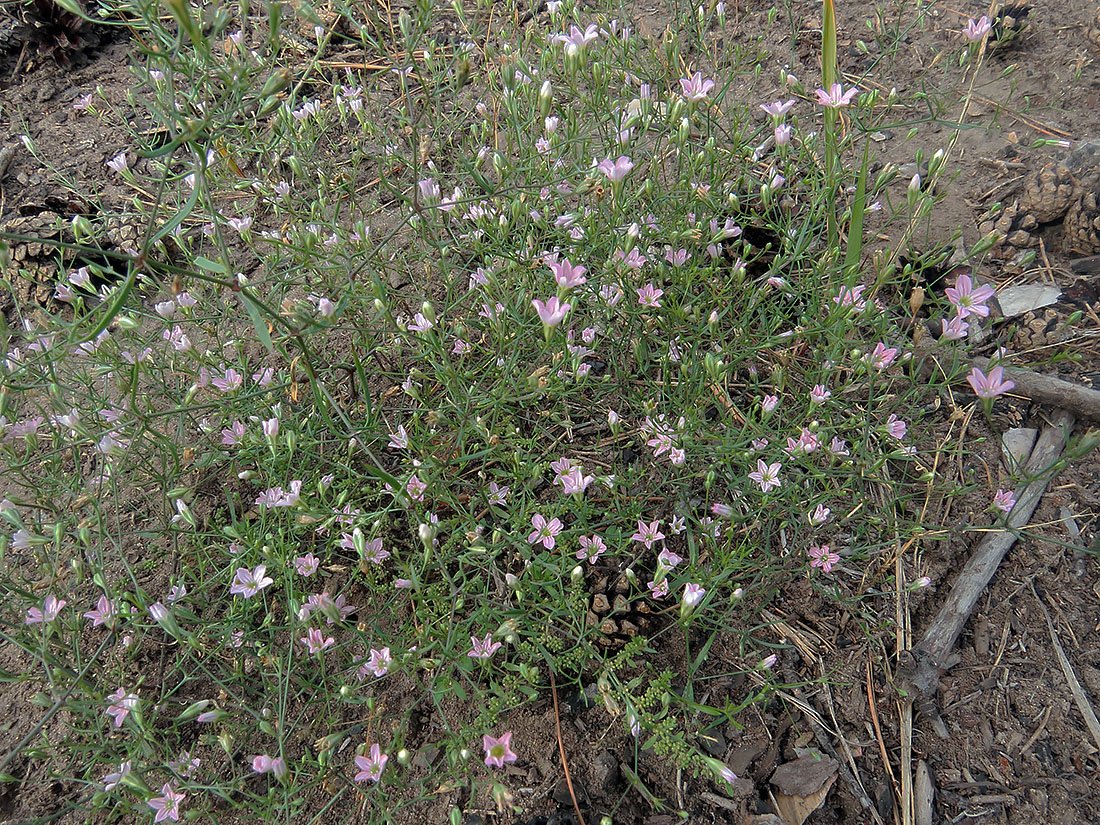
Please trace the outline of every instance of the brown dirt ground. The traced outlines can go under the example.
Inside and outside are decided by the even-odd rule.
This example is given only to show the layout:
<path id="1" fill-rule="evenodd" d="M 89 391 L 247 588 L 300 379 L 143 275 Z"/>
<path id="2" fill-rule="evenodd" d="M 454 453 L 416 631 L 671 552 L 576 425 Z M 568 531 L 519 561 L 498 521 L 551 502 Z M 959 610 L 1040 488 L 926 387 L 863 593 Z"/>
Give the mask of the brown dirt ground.
<path id="1" fill-rule="evenodd" d="M 795 583 L 771 606 L 773 627 L 759 632 L 759 638 L 784 645 L 778 667 L 789 683 L 828 680 L 792 689 L 743 715 L 744 729 L 723 729 L 717 751 L 742 777 L 731 793 L 717 795 L 715 786 L 678 776 L 641 750 L 600 707 L 563 692 L 562 725 L 566 752 L 589 823 L 614 810 L 616 822 L 670 825 L 677 817 L 655 811 L 623 781 L 619 765 L 632 766 L 654 793 L 689 812 L 691 823 L 740 823 L 765 810 L 763 798 L 772 769 L 809 748 L 832 749 L 854 769 L 842 778 L 809 823 L 875 822 L 853 791 L 860 786 L 890 823 L 902 777 L 920 759 L 928 763 L 936 789 L 935 822 L 1014 823 L 1100 822 L 1100 757 L 1057 662 L 1042 604 L 1093 707 L 1100 707 L 1100 568 L 1095 554 L 1100 497 L 1100 461 L 1094 454 L 1063 471 L 1047 491 L 1026 539 L 1013 546 L 959 641 L 960 662 L 943 676 L 939 705 L 951 736 L 941 741 L 921 717 L 914 719 L 911 762 L 902 763 L 899 704 L 889 682 L 897 660 L 893 597 L 873 602 L 888 618 L 870 629 L 852 616 L 840 616 L 806 583 Z M 1032 10 L 1030 28 L 1018 45 L 990 58 L 956 152 L 947 163 L 957 170 L 923 240 L 931 247 L 959 229 L 968 246 L 978 238 L 977 218 L 994 199 L 1010 200 L 1025 172 L 1046 162 L 1055 151 L 1026 149 L 1037 136 L 1100 137 L 1100 61 L 1082 35 L 1097 8 L 1084 0 L 1054 0 Z M 14 76 L 12 54 L 0 63 L 3 146 L 25 134 L 81 188 L 116 208 L 128 193 L 106 173 L 104 162 L 126 146 L 123 132 L 72 111 L 72 100 L 99 84 L 123 120 L 138 120 L 125 98 L 132 83 L 125 40 L 107 40 L 66 70 L 48 61 L 25 61 Z M 548 695 L 540 704 L 511 715 L 508 726 L 529 747 L 507 778 L 532 822 L 568 822 L 571 815 L 553 731 L 556 717 Z M 941 65 L 967 16 L 979 16 L 986 8 L 967 3 L 962 11 L 939 6 L 899 43 L 895 59 L 879 64 L 871 78 L 908 93 L 951 72 Z M 766 26 L 766 7 L 727 3 L 736 38 L 746 41 L 760 34 L 772 54 L 772 74 L 785 64 L 802 78 L 814 78 L 820 3 L 793 2 L 800 46 L 791 53 L 786 26 Z M 951 530 L 944 541 L 927 541 L 905 560 L 907 575 L 929 574 L 934 584 L 904 605 L 916 638 L 947 596 L 954 574 L 982 534 Z M 40 782 L 32 772 L 22 785 L 0 792 L 0 816 L 13 821 L 52 815 L 85 792 L 80 786 Z M 979 274 L 997 284 L 1078 281 L 1068 268 L 1076 253 L 1063 247 L 1057 225 L 1044 228 L 1040 266 L 1011 276 L 992 261 Z M 981 480 L 1001 475 L 996 434 L 977 416 L 955 440 L 966 445 L 949 471 Z M 1082 358 L 1051 368 L 1086 381 L 1100 372 L 1095 273 L 1083 302 L 1092 309 L 1075 329 L 1081 337 L 1064 345 Z M 14 710 L 0 726 L 0 753 L 20 739 L 40 717 L 27 689 L 0 688 L 0 704 Z M 871 62 L 852 42 L 860 36 L 878 51 L 864 23 L 865 9 L 841 3 L 841 68 L 858 77 Z M 33 158 L 21 151 L 3 180 L 4 216 L 47 176 Z M 406 821 L 441 822 L 452 804 L 464 805 L 469 823 L 498 821 L 491 801 L 450 792 Z M 982 522 L 986 501 L 982 495 L 936 503 L 927 511 L 928 527 Z M 630 16 L 643 34 L 658 35 L 667 19 L 664 10 L 637 5 Z M 732 679 L 714 681 L 710 703 L 743 697 L 751 685 Z M 746 663 L 733 645 L 710 653 L 714 672 L 731 671 Z M 881 148 L 884 160 L 912 161 L 912 145 L 899 140 L 904 127 Z M 921 127 L 919 140 L 931 148 L 942 144 L 949 130 L 933 123 Z M 1018 403 L 1017 416 L 1036 427 L 1050 411 Z M 328 813 L 333 822 L 354 819 L 354 800 L 349 796 Z M 682 662 L 683 651 L 658 639 L 659 653 L 671 663 Z M 943 397 L 939 435 L 947 433 L 954 399 Z M 995 332 L 1010 349 L 1017 340 L 1012 324 L 1002 324 Z M 26 664 L 9 651 L 0 651 L 0 667 L 15 669 Z M 67 724 L 63 713 L 44 729 L 50 739 Z M 1081 529 L 1076 539 L 1067 532 L 1067 511 Z M 426 717 L 427 741 L 441 720 Z M 908 3 L 887 7 L 887 15 L 902 14 Z M 403 708 L 397 685 L 390 699 Z M 1057 307 L 1063 319 L 1075 306 Z M 81 821 L 78 813 L 56 821 Z M 1014 63 L 1014 76 L 1000 75 Z"/>

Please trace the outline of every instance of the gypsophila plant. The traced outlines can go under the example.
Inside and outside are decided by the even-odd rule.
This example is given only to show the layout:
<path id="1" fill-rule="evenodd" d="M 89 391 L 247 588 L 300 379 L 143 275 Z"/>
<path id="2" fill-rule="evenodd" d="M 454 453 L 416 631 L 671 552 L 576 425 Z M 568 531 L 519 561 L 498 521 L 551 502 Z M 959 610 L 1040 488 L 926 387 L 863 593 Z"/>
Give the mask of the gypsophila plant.
<path id="1" fill-rule="evenodd" d="M 63 736 L 27 739 L 0 764 L 6 781 L 18 753 L 82 788 L 73 805 L 91 816 L 175 821 L 247 814 L 268 821 L 411 821 L 447 786 L 503 808 L 518 808 L 509 765 L 557 756 L 518 727 L 556 684 L 596 688 L 606 712 L 637 747 L 724 788 L 737 777 L 700 748 L 696 727 L 774 695 L 776 653 L 762 649 L 760 612 L 788 582 L 800 581 L 879 628 L 889 622 L 865 583 L 918 527 L 910 507 L 935 482 L 916 416 L 928 381 L 909 369 L 912 323 L 889 267 L 861 266 L 864 214 L 910 228 L 926 218 L 937 195 L 868 171 L 867 136 L 896 112 L 871 86 L 775 76 L 758 52 L 724 41 L 725 7 L 677 9 L 677 24 L 654 42 L 620 16 L 555 1 L 516 32 L 498 27 L 499 12 L 418 3 L 388 21 L 377 10 L 341 5 L 332 19 L 270 3 L 264 13 L 133 3 L 135 99 L 146 123 L 104 166 L 130 196 L 137 241 L 121 243 L 110 204 L 76 223 L 47 307 L 19 306 L 18 325 L 4 329 L 0 431 L 5 465 L 2 638 L 20 654 L 3 678 L 36 686 L 45 726 L 66 711 Z M 943 340 L 957 347 L 991 295 L 959 276 L 942 307 Z M 746 677 L 743 694 L 707 706 L 697 685 L 724 671 Z M 90 92 L 80 115 L 123 127 L 127 117 Z M 988 405 L 1009 385 L 996 370 L 969 379 Z M 834 247 L 842 230 L 857 235 L 846 262 Z M 675 644 L 680 669 L 653 654 Z"/>

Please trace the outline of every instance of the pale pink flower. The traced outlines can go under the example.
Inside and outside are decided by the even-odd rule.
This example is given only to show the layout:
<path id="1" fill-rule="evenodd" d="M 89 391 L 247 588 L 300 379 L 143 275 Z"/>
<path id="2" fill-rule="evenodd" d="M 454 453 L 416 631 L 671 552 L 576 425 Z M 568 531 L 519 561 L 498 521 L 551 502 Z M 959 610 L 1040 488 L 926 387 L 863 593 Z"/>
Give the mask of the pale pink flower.
<path id="1" fill-rule="evenodd" d="M 560 34 L 554 35 L 553 40 L 565 44 L 567 52 L 577 55 L 585 46 L 599 37 L 600 30 L 598 24 L 590 23 L 583 32 L 577 25 L 572 25 L 568 34 Z"/>
<path id="2" fill-rule="evenodd" d="M 661 578 L 663 579 L 659 582 L 652 580 L 646 584 L 652 598 L 662 598 L 669 594 L 669 584 L 667 579 Z"/>
<path id="3" fill-rule="evenodd" d="M 513 732 L 505 732 L 498 739 L 487 734 L 483 736 L 483 748 L 485 752 L 485 764 L 489 767 L 503 768 L 505 763 L 516 762 L 517 756 L 512 750 L 510 744 Z"/>
<path id="4" fill-rule="evenodd" d="M 647 525 L 642 519 L 638 519 L 636 533 L 630 538 L 634 541 L 642 543 L 649 550 L 655 542 L 665 539 L 665 535 L 660 532 L 660 520 L 655 520 Z"/>
<path id="5" fill-rule="evenodd" d="M 317 571 L 319 564 L 319 559 L 311 553 L 308 553 L 304 556 L 295 557 L 294 562 L 297 573 L 305 578 L 311 576 Z"/>
<path id="6" fill-rule="evenodd" d="M 112 718 L 114 727 L 119 729 L 130 713 L 137 708 L 139 699 L 137 694 L 127 692 L 120 687 L 117 691 L 107 697 L 113 702 L 106 710 L 106 714 Z"/>
<path id="7" fill-rule="evenodd" d="M 810 393 L 810 399 L 812 403 L 818 404 L 822 404 L 831 397 L 831 392 L 822 384 L 818 384 L 813 387 Z"/>
<path id="8" fill-rule="evenodd" d="M 681 248 L 674 250 L 667 248 L 665 252 L 665 260 L 674 267 L 682 267 L 691 256 L 687 249 Z"/>
<path id="9" fill-rule="evenodd" d="M 499 506 L 504 506 L 510 490 L 508 486 L 501 486 L 494 482 L 490 482 L 489 487 L 490 494 L 488 500 L 488 504 L 495 504 Z"/>
<path id="10" fill-rule="evenodd" d="M 40 607 L 32 607 L 28 609 L 24 623 L 27 625 L 40 624 L 44 623 L 48 624 L 54 621 L 59 615 L 61 610 L 67 603 L 65 600 L 60 600 L 51 594 L 45 597 L 44 601 Z"/>
<path id="11" fill-rule="evenodd" d="M 319 628 L 310 628 L 306 637 L 300 637 L 299 641 L 308 646 L 309 654 L 317 654 L 334 645 L 335 641 L 333 637 L 325 638 Z"/>
<path id="12" fill-rule="evenodd" d="M 884 343 L 878 342 L 871 354 L 863 356 L 865 361 L 878 370 L 882 370 L 895 360 L 898 353 L 897 348 L 887 348 Z"/>
<path id="13" fill-rule="evenodd" d="M 658 556 L 657 563 L 659 569 L 671 570 L 678 566 L 684 560 L 679 555 L 664 546 Z"/>
<path id="14" fill-rule="evenodd" d="M 886 423 L 887 432 L 894 438 L 900 441 L 905 438 L 907 430 L 907 423 L 903 420 L 899 419 L 895 414 L 891 414 Z"/>
<path id="15" fill-rule="evenodd" d="M 779 476 L 779 472 L 782 466 L 780 462 L 776 462 L 770 465 L 762 459 L 758 459 L 757 471 L 748 473 L 750 479 L 757 482 L 760 485 L 762 492 L 766 493 L 773 488 L 777 488 L 782 485 Z"/>
<path id="16" fill-rule="evenodd" d="M 125 151 L 120 153 L 110 160 L 106 162 L 106 165 L 114 171 L 120 174 L 122 174 L 126 172 L 128 168 L 128 160 Z"/>
<path id="17" fill-rule="evenodd" d="M 704 588 L 698 584 L 689 582 L 685 585 L 682 600 L 683 605 L 687 608 L 693 608 L 701 602 L 706 592 Z"/>
<path id="18" fill-rule="evenodd" d="M 680 79 L 681 91 L 684 98 L 689 101 L 696 102 L 707 99 L 715 84 L 712 79 L 704 79 L 701 72 L 695 72 L 692 76 Z"/>
<path id="19" fill-rule="evenodd" d="M 536 299 L 532 301 L 532 305 L 536 310 L 541 321 L 548 327 L 554 327 L 558 326 L 572 308 L 571 304 L 567 302 L 563 303 L 555 296 L 548 299 L 546 302 Z"/>
<path id="20" fill-rule="evenodd" d="M 471 658 L 489 659 L 497 649 L 501 647 L 501 642 L 493 642 L 491 633 L 487 633 L 483 639 L 471 636 L 472 649 L 467 652 L 467 656 Z"/>
<path id="21" fill-rule="evenodd" d="M 81 615 L 85 618 L 91 620 L 93 627 L 104 625 L 111 629 L 116 625 L 119 612 L 117 604 L 114 600 L 109 600 L 104 596 L 101 595 L 98 600 L 96 608 L 88 611 Z"/>
<path id="22" fill-rule="evenodd" d="M 175 791 L 169 783 L 162 785 L 161 796 L 148 800 L 147 805 L 156 812 L 154 822 L 159 823 L 165 820 L 179 821 L 180 813 L 179 807 L 186 794 Z"/>
<path id="23" fill-rule="evenodd" d="M 603 540 L 600 536 L 593 534 L 591 537 L 587 536 L 580 536 L 579 541 L 581 548 L 576 554 L 577 559 L 583 561 L 587 560 L 591 564 L 595 564 L 600 555 L 606 552 L 608 548 Z"/>
<path id="24" fill-rule="evenodd" d="M 846 441 L 835 436 L 831 441 L 829 449 L 834 456 L 847 456 L 851 454 L 846 444 Z"/>
<path id="25" fill-rule="evenodd" d="M 109 792 L 119 785 L 120 782 L 131 772 L 132 768 L 131 760 L 126 760 L 118 766 L 116 770 L 106 775 L 103 780 L 103 788 L 104 792 Z"/>
<path id="26" fill-rule="evenodd" d="M 992 503 L 992 507 L 1006 514 L 1010 513 L 1016 504 L 1016 500 L 1013 492 L 998 489 L 995 495 Z"/>
<path id="27" fill-rule="evenodd" d="M 375 676 L 379 678 L 387 674 L 392 661 L 389 647 L 385 647 L 379 650 L 371 648 L 368 661 L 364 664 L 364 668 Z"/>
<path id="28" fill-rule="evenodd" d="M 273 773 L 279 780 L 287 775 L 287 767 L 285 761 L 282 757 L 277 757 L 273 758 L 266 754 L 254 756 L 252 763 L 252 768 L 255 773 L 260 774 Z"/>
<path id="29" fill-rule="evenodd" d="M 956 280 L 955 287 L 949 287 L 945 289 L 946 298 L 955 306 L 959 319 L 964 319 L 972 314 L 987 318 L 990 311 L 986 305 L 987 301 L 995 295 L 995 291 L 992 287 L 985 285 L 974 288 L 972 280 L 967 274 L 960 274 Z"/>
<path id="30" fill-rule="evenodd" d="M 660 297 L 665 293 L 660 289 L 655 287 L 652 283 L 648 283 L 642 288 L 636 289 L 639 297 L 639 304 L 646 307 L 657 308 L 661 308 Z"/>
<path id="31" fill-rule="evenodd" d="M 584 476 L 582 469 L 578 466 L 573 466 L 567 474 L 560 476 L 564 494 L 580 494 L 584 492 L 590 484 L 594 481 L 594 477 L 590 475 Z"/>
<path id="32" fill-rule="evenodd" d="M 825 523 L 829 519 L 831 512 L 830 508 L 825 507 L 823 504 L 818 504 L 813 513 L 808 514 L 809 523 L 813 526 L 818 526 Z"/>
<path id="33" fill-rule="evenodd" d="M 406 449 L 409 445 L 408 437 L 403 425 L 399 425 L 396 432 L 388 434 L 389 440 L 389 446 L 396 449 Z"/>
<path id="34" fill-rule="evenodd" d="M 620 181 L 626 177 L 634 167 L 632 160 L 626 156 L 620 156 L 616 160 L 606 159 L 602 161 L 598 164 L 598 168 L 610 181 L 615 182 Z"/>
<path id="35" fill-rule="evenodd" d="M 969 20 L 963 32 L 965 38 L 971 42 L 976 42 L 982 40 L 985 35 L 990 31 L 992 27 L 988 16 L 983 15 L 976 21 L 972 19 Z"/>
<path id="36" fill-rule="evenodd" d="M 814 90 L 819 104 L 829 108 L 838 108 L 847 106 L 858 93 L 858 88 L 854 87 L 846 91 L 844 91 L 840 83 L 833 83 L 828 92 L 822 89 Z"/>
<path id="37" fill-rule="evenodd" d="M 586 267 L 579 265 L 573 265 L 568 259 L 564 259 L 559 262 L 547 262 L 558 285 L 563 289 L 568 289 L 584 285 L 588 281 L 585 277 Z M 543 313 L 540 311 L 540 318 Z"/>
<path id="38" fill-rule="evenodd" d="M 562 522 L 556 517 L 548 521 L 540 514 L 536 513 L 532 517 L 531 525 L 534 529 L 528 537 L 528 543 L 535 544 L 541 542 L 546 549 L 553 549 L 556 542 L 555 538 L 563 528 Z"/>
<path id="39" fill-rule="evenodd" d="M 384 768 L 388 760 L 388 755 L 381 752 L 380 745 L 376 743 L 370 746 L 369 756 L 355 756 L 354 761 L 357 768 L 359 769 L 354 778 L 355 783 L 369 780 L 375 783 L 379 782 Z"/>
<path id="40" fill-rule="evenodd" d="M 407 483 L 406 488 L 407 493 L 414 501 L 423 501 L 425 492 L 427 488 L 427 484 L 421 481 L 416 474 L 413 474 Z"/>
<path id="41" fill-rule="evenodd" d="M 785 146 L 789 144 L 792 132 L 792 127 L 788 124 L 778 124 L 774 130 L 774 138 L 777 146 Z"/>
<path id="42" fill-rule="evenodd" d="M 245 568 L 238 568 L 232 585 L 230 589 L 230 594 L 240 595 L 244 598 L 250 598 L 262 590 L 274 583 L 272 578 L 266 576 L 266 565 L 258 565 L 252 572 Z"/>
<path id="43" fill-rule="evenodd" d="M 792 108 L 796 101 L 792 98 L 784 102 L 778 101 L 768 104 L 760 104 L 760 108 L 771 116 L 778 118 L 785 114 Z"/>
<path id="44" fill-rule="evenodd" d="M 834 565 L 839 562 L 840 558 L 838 554 L 832 552 L 828 544 L 819 546 L 811 546 L 808 551 L 811 559 L 811 567 L 820 567 L 824 573 L 829 573 Z"/>
<path id="45" fill-rule="evenodd" d="M 778 404 L 778 398 L 774 395 L 765 395 L 761 403 L 761 408 L 764 413 L 770 413 L 774 411 Z"/>
<path id="46" fill-rule="evenodd" d="M 968 332 L 969 324 L 963 320 L 960 316 L 956 315 L 949 321 L 946 319 L 941 319 L 942 329 L 942 337 L 948 340 L 959 340 L 965 337 Z"/>
<path id="47" fill-rule="evenodd" d="M 967 376 L 967 380 L 979 398 L 992 399 L 1014 388 L 1016 384 L 1010 380 L 1004 380 L 1004 371 L 1002 367 L 998 366 L 991 369 L 988 376 L 976 367 L 973 367 L 971 373 Z"/>

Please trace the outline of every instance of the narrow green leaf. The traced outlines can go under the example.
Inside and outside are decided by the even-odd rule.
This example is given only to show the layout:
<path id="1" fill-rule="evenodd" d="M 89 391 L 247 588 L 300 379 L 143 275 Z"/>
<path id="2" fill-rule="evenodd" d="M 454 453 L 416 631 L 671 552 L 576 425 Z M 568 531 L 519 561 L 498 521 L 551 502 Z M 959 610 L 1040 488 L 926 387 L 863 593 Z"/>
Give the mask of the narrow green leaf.
<path id="1" fill-rule="evenodd" d="M 258 302 L 249 294 L 247 290 L 242 289 L 240 295 L 255 329 L 260 340 L 268 351 L 274 353 L 274 346 L 267 325 L 262 316 Z"/>
<path id="2" fill-rule="evenodd" d="M 150 238 L 150 243 L 155 243 L 165 237 L 181 224 L 192 212 L 197 202 L 199 194 L 199 188 L 196 184 L 192 189 L 190 196 L 181 209 L 180 209 Z"/>
<path id="3" fill-rule="evenodd" d="M 194 264 L 207 271 L 223 275 L 227 275 L 228 271 L 226 267 L 220 263 L 201 256 L 195 258 Z"/>

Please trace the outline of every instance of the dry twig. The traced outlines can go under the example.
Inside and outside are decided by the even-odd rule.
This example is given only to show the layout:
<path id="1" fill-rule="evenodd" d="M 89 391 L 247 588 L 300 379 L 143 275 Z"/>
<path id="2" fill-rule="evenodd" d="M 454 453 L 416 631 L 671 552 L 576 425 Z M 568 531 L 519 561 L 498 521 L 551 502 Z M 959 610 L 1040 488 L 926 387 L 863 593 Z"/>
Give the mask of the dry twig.
<path id="1" fill-rule="evenodd" d="M 939 735 L 946 738 L 947 731 L 936 709 L 934 698 L 938 687 L 940 670 L 950 667 L 950 657 L 956 641 L 982 593 L 991 580 L 1004 556 L 1017 539 L 1017 531 L 1027 524 L 1051 479 L 1050 468 L 1062 453 L 1073 424 L 1073 416 L 1064 410 L 1057 410 L 1053 417 L 1053 425 L 1042 432 L 1025 467 L 1025 476 L 1034 479 L 1016 492 L 1016 505 L 1008 516 L 1006 529 L 989 532 L 967 562 L 955 583 L 946 602 L 926 630 L 917 646 L 899 656 L 899 665 L 895 684 L 931 722 Z"/>

